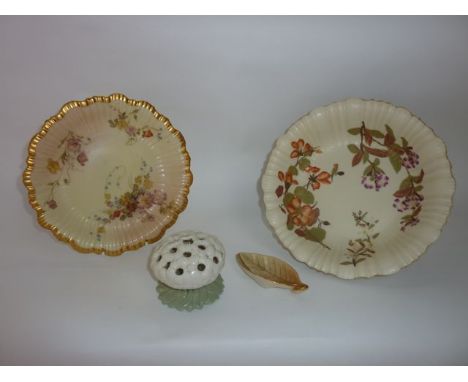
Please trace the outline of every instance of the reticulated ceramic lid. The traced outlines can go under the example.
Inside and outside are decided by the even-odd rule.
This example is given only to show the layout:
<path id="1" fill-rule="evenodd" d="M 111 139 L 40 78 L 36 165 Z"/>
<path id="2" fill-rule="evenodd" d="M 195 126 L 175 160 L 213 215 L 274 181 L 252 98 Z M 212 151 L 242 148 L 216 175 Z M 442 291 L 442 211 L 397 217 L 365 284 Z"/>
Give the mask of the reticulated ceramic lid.
<path id="1" fill-rule="evenodd" d="M 217 279 L 224 265 L 225 257 L 225 252 L 222 243 L 214 236 L 202 232 L 184 231 L 165 238 L 162 240 L 153 248 L 150 260 L 150 269 L 153 275 L 157 280 L 174 289 L 197 289 L 212 283 Z"/>
<path id="2" fill-rule="evenodd" d="M 348 99 L 315 110 L 298 120 L 278 139 L 269 159 L 262 178 L 263 197 L 266 208 L 266 216 L 278 238 L 295 258 L 320 271 L 348 279 L 392 274 L 416 260 L 439 235 L 450 211 L 455 185 L 444 143 L 419 119 L 405 109 L 385 102 Z"/>
<path id="3" fill-rule="evenodd" d="M 161 114 L 149 103 L 130 99 L 121 94 L 114 94 L 108 97 L 94 97 L 65 104 L 58 113 L 45 122 L 40 132 L 33 137 L 30 143 L 26 169 L 23 178 L 29 194 L 30 203 L 37 213 L 39 223 L 44 227 L 51 230 L 57 238 L 68 243 L 81 252 L 90 252 L 118 255 L 125 251 L 139 248 L 146 243 L 157 241 L 175 221 L 187 203 L 187 197 L 192 180 L 189 157 L 183 136 L 173 127 L 168 119 Z"/>

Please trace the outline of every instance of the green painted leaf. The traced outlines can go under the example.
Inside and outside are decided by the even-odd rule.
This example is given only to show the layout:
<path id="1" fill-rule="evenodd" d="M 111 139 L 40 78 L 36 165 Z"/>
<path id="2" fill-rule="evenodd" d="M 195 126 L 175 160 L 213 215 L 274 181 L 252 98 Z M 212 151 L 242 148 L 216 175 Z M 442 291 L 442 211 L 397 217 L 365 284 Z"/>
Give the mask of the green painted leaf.
<path id="1" fill-rule="evenodd" d="M 292 230 L 294 228 L 294 224 L 293 221 L 288 219 L 287 222 L 287 228 L 288 230 Z"/>
<path id="2" fill-rule="evenodd" d="M 350 152 L 354 154 L 355 154 L 360 151 L 358 147 L 354 144 L 350 144 L 347 146 Z"/>
<path id="3" fill-rule="evenodd" d="M 400 155 L 394 151 L 390 151 L 389 155 L 389 159 L 392 166 L 396 173 L 398 173 L 400 170 L 402 165 Z"/>
<path id="4" fill-rule="evenodd" d="M 310 229 L 305 231 L 305 238 L 308 240 L 317 242 L 321 242 L 325 239 L 326 235 L 326 231 L 323 229 L 318 227 L 314 227 Z"/>
<path id="5" fill-rule="evenodd" d="M 283 199 L 283 204 L 286 206 L 291 202 L 294 197 L 294 195 L 293 194 L 288 192 L 289 193 L 286 193 Z"/>
<path id="6" fill-rule="evenodd" d="M 410 187 L 411 187 L 411 176 L 409 176 L 403 180 L 400 184 L 400 185 L 399 189 L 402 190 L 406 189 Z"/>
<path id="7" fill-rule="evenodd" d="M 385 124 L 385 126 L 387 133 L 394 136 L 394 133 L 391 127 L 387 124 Z"/>
<path id="8" fill-rule="evenodd" d="M 215 281 L 210 284 L 198 289 L 182 290 L 171 288 L 164 284 L 159 282 L 156 288 L 161 302 L 169 307 L 174 308 L 180 311 L 191 311 L 195 309 L 200 309 L 204 306 L 212 303 L 218 299 L 224 289 L 223 278 L 219 275 Z"/>
<path id="9" fill-rule="evenodd" d="M 348 129 L 348 133 L 350 133 L 352 135 L 356 135 L 360 134 L 361 128 L 359 127 L 354 128 Z"/>
<path id="10" fill-rule="evenodd" d="M 374 239 L 376 239 L 379 235 L 379 233 L 375 233 L 372 237 Z"/>
<path id="11" fill-rule="evenodd" d="M 350 261 L 345 261 L 340 263 L 342 265 L 350 265 L 354 264 Z"/>
<path id="12" fill-rule="evenodd" d="M 422 191 L 423 190 L 423 186 L 422 185 L 418 185 L 415 189 L 416 192 Z"/>
<path id="13" fill-rule="evenodd" d="M 370 175 L 372 171 L 372 166 L 370 165 L 368 165 L 365 169 L 363 173 L 364 176 Z"/>
<path id="14" fill-rule="evenodd" d="M 403 148 L 409 147 L 408 146 L 408 141 L 403 137 L 401 137 Z"/>
<path id="15" fill-rule="evenodd" d="M 287 172 L 293 174 L 293 175 L 297 175 L 298 173 L 298 171 L 296 167 L 295 166 L 291 166 L 289 167 Z"/>
<path id="16" fill-rule="evenodd" d="M 369 153 L 366 151 L 365 150 L 363 157 L 363 162 L 365 163 L 369 162 Z"/>
<path id="17" fill-rule="evenodd" d="M 313 194 L 304 187 L 302 186 L 300 186 L 295 188 L 294 193 L 297 197 L 301 199 L 303 203 L 307 204 L 311 204 L 314 202 L 314 198 Z"/>
<path id="18" fill-rule="evenodd" d="M 384 134 L 381 132 L 377 130 L 369 130 L 370 133 L 372 137 L 379 138 L 384 138 Z"/>
<path id="19" fill-rule="evenodd" d="M 301 170 L 305 170 L 310 164 L 310 160 L 304 157 L 299 160 L 298 165 Z"/>

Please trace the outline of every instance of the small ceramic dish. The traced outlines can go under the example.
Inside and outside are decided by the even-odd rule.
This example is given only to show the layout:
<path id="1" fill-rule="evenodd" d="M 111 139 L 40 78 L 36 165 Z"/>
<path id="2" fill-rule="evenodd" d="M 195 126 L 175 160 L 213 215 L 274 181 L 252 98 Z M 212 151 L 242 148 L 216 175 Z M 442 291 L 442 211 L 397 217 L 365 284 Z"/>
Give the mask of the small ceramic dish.
<path id="1" fill-rule="evenodd" d="M 314 110 L 297 121 L 278 139 L 269 159 L 262 178 L 262 186 L 267 219 L 281 242 L 295 258 L 320 271 L 348 279 L 392 274 L 416 260 L 440 234 L 450 212 L 455 185 L 444 143 L 419 119 L 406 110 L 381 101 L 350 99 Z"/>
<path id="2" fill-rule="evenodd" d="M 30 204 L 36 210 L 39 223 L 51 231 L 58 239 L 68 243 L 77 251 L 119 255 L 124 251 L 137 249 L 145 244 L 157 241 L 176 220 L 179 213 L 186 207 L 187 197 L 192 180 L 189 157 L 183 136 L 171 125 L 170 121 L 147 102 L 132 100 L 121 94 L 113 94 L 107 97 L 98 96 L 65 104 L 57 114 L 46 121 L 30 143 L 26 169 L 23 175 L 24 183 L 28 191 Z"/>

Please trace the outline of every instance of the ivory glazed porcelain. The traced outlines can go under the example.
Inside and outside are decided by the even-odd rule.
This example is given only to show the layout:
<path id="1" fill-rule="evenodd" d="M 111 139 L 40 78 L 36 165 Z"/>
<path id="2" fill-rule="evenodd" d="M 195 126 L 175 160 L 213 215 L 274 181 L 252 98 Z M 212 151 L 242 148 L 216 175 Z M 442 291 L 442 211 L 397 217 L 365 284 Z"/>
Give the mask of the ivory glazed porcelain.
<path id="1" fill-rule="evenodd" d="M 94 97 L 81 101 L 73 101 L 64 105 L 59 113 L 45 122 L 40 132 L 33 137 L 30 143 L 26 169 L 23 175 L 24 183 L 28 190 L 30 203 L 37 213 L 39 223 L 44 227 L 51 230 L 57 238 L 70 244 L 78 251 L 119 255 L 125 251 L 139 248 L 146 243 L 158 240 L 175 221 L 187 203 L 187 197 L 192 180 L 189 157 L 183 136 L 171 125 L 170 121 L 147 102 L 132 100 L 121 94 L 114 94 L 108 97 Z"/>
<path id="2" fill-rule="evenodd" d="M 261 179 L 267 218 L 279 239 L 295 258 L 320 271 L 348 279 L 392 274 L 416 260 L 439 235 L 450 211 L 455 184 L 444 144 L 423 122 L 405 109 L 381 101 L 350 99 L 314 110 L 296 122 L 277 140 Z"/>

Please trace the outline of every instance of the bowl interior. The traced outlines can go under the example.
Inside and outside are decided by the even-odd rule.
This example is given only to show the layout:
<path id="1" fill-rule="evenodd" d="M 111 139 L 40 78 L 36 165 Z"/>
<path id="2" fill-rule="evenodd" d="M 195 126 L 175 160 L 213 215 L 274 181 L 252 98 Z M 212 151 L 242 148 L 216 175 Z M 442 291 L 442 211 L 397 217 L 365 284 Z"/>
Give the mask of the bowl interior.
<path id="1" fill-rule="evenodd" d="M 318 109 L 300 119 L 279 139 L 271 155 L 262 180 L 267 217 L 281 241 L 297 259 L 319 270 L 345 278 L 366 277 L 393 273 L 415 260 L 437 238 L 449 212 L 454 185 L 444 144 L 424 123 L 404 109 L 382 102 L 351 99 Z"/>
<path id="2" fill-rule="evenodd" d="M 60 231 L 60 235 L 72 239 L 75 245 L 84 250 L 103 251 L 109 254 L 118 254 L 122 251 L 156 239 L 174 222 L 179 212 L 185 207 L 191 179 L 188 156 L 183 139 L 166 118 L 141 105 L 132 105 L 124 100 L 115 99 L 110 102 L 97 102 L 84 107 L 77 107 L 67 111 L 64 117 L 54 122 L 36 146 L 35 165 L 31 175 L 36 198 L 42 210 L 42 219 Z"/>

